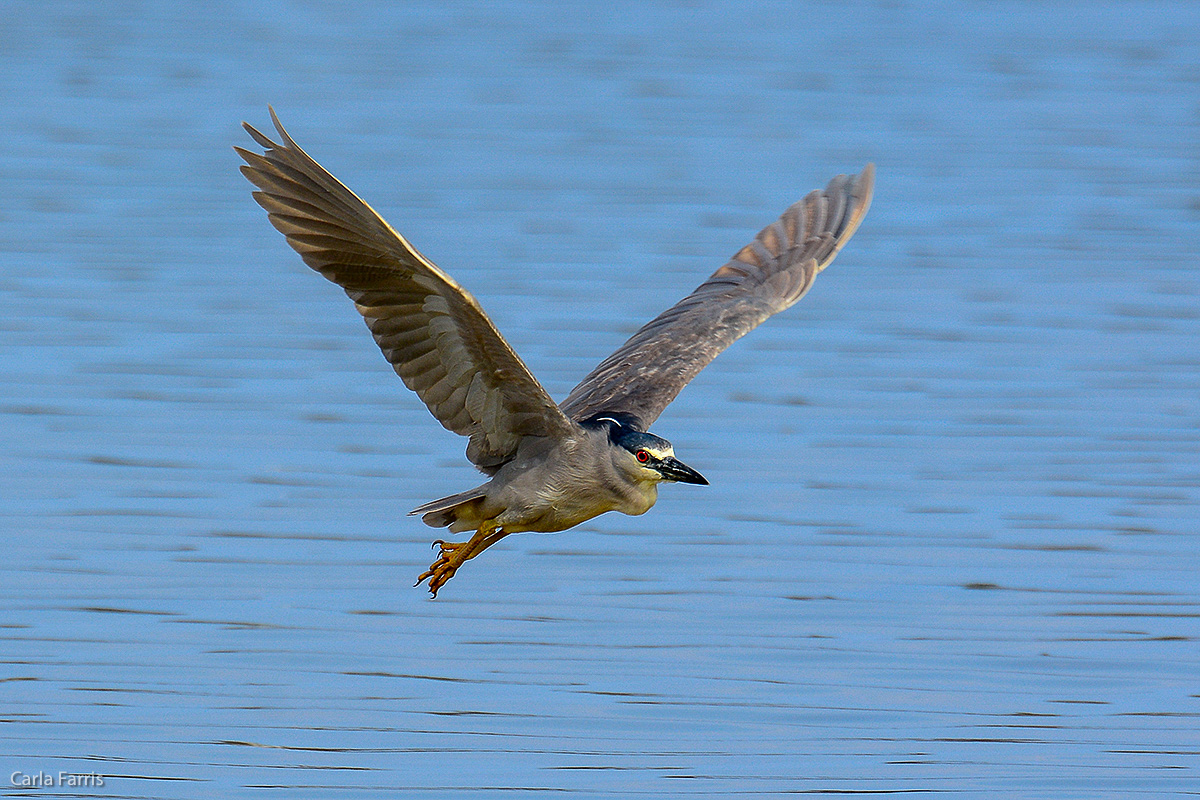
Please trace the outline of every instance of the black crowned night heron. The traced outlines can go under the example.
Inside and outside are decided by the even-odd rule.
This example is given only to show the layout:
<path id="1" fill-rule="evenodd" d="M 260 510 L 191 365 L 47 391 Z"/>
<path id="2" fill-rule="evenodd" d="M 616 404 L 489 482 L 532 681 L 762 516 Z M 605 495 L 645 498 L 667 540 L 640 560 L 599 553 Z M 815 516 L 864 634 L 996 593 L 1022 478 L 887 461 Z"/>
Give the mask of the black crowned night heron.
<path id="1" fill-rule="evenodd" d="M 240 170 L 259 190 L 253 196 L 309 266 L 340 286 L 354 302 L 387 360 L 445 428 L 469 438 L 466 457 L 491 479 L 479 487 L 425 504 L 414 510 L 430 526 L 475 534 L 465 543 L 438 541 L 439 557 L 416 581 L 428 580 L 433 596 L 462 564 L 512 532 L 560 532 L 610 510 L 638 516 L 655 504 L 659 482 L 708 483 L 699 473 L 677 460 L 670 443 L 646 430 L 688 382 L 731 343 L 799 299 L 857 229 L 868 208 L 873 191 L 873 165 L 854 176 L 841 175 L 794 205 L 688 296 L 644 326 L 556 404 L 493 325 L 473 296 L 426 258 L 364 202 L 298 147 L 270 111 L 282 145 L 244 123 L 246 131 L 266 152 L 262 155 L 235 148 L 247 163 Z"/>

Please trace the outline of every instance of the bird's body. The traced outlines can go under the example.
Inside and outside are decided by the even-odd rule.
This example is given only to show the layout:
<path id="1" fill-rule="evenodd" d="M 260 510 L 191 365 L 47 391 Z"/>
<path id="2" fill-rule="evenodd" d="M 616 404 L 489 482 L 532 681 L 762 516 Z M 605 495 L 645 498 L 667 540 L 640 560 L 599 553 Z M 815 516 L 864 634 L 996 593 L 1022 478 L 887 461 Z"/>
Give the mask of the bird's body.
<path id="1" fill-rule="evenodd" d="M 247 164 L 241 170 L 260 190 L 253 194 L 275 225 L 310 266 L 341 286 L 352 299 L 392 367 L 447 429 L 469 437 L 467 457 L 491 479 L 475 489 L 428 503 L 414 510 L 428 525 L 475 534 L 462 544 L 439 541 L 441 555 L 417 581 L 428 579 L 433 596 L 462 564 L 511 532 L 560 532 L 610 510 L 638 516 L 653 507 L 661 481 L 707 484 L 700 474 L 676 460 L 670 443 L 646 430 L 671 400 L 715 356 L 762 321 L 796 302 L 857 228 L 871 201 L 873 166 L 856 176 L 840 176 L 793 206 L 691 294 L 647 324 L 583 380 L 560 405 L 554 403 L 468 292 L 424 257 L 367 205 L 299 148 L 271 111 L 283 144 L 277 144 L 247 124 L 245 128 L 266 151 L 263 155 L 236 148 Z"/>
<path id="2" fill-rule="evenodd" d="M 442 509 L 445 500 L 434 501 L 411 512 L 424 515 L 425 521 L 434 527 L 447 527 L 453 533 L 475 530 L 484 520 L 493 520 L 508 533 L 529 532 L 556 532 L 568 529 L 609 510 L 637 516 L 648 511 L 656 501 L 658 479 L 631 459 L 609 447 L 607 427 L 579 425 L 575 434 L 560 440 L 541 438 L 527 440 L 514 459 L 502 466 L 488 483 L 456 497 L 449 509 Z"/>

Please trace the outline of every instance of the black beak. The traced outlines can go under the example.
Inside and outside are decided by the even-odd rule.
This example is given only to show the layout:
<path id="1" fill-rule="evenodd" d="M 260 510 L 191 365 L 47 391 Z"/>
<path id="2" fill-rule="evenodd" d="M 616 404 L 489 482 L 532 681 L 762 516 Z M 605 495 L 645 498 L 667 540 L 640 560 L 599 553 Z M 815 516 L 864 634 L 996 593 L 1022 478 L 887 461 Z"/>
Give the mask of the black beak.
<path id="1" fill-rule="evenodd" d="M 702 475 L 684 464 L 673 457 L 667 457 L 654 466 L 662 474 L 665 480 L 669 481 L 703 485 L 710 484 Z"/>

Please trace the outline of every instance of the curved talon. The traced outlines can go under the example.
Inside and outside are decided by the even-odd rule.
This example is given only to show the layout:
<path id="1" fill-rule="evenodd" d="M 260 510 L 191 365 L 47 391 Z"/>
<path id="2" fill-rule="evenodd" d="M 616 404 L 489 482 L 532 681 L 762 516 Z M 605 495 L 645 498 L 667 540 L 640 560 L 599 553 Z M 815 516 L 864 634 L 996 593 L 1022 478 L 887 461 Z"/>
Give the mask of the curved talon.
<path id="1" fill-rule="evenodd" d="M 438 590 L 454 575 L 459 567 L 468 560 L 474 557 L 508 534 L 497 526 L 484 526 L 467 542 L 448 542 L 440 539 L 433 542 L 439 549 L 439 555 L 429 568 L 418 577 L 414 587 L 428 579 L 431 598 L 436 598 Z"/>
<path id="2" fill-rule="evenodd" d="M 424 580 L 429 579 L 429 589 L 431 593 L 431 598 L 436 598 L 438 590 L 456 573 L 459 564 L 454 561 L 465 561 L 466 557 L 454 558 L 455 553 L 471 542 L 454 543 L 438 539 L 434 541 L 431 546 L 437 546 L 440 551 L 438 557 L 429 568 L 419 576 L 414 586 L 419 586 Z"/>

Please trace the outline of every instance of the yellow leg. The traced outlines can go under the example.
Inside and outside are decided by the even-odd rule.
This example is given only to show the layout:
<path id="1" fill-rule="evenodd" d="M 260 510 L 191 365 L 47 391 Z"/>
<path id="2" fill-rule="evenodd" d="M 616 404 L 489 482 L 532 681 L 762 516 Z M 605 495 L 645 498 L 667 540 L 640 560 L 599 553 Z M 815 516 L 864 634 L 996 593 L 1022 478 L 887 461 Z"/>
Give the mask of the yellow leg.
<path id="1" fill-rule="evenodd" d="M 414 585 L 418 585 L 428 578 L 431 596 L 435 598 L 439 589 L 450 579 L 464 562 L 476 556 L 509 534 L 496 526 L 494 522 L 487 522 L 466 542 L 456 543 L 437 540 L 433 543 L 439 547 L 439 557 L 433 563 L 428 570 L 421 574 Z"/>

